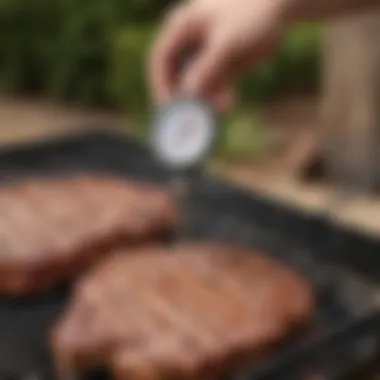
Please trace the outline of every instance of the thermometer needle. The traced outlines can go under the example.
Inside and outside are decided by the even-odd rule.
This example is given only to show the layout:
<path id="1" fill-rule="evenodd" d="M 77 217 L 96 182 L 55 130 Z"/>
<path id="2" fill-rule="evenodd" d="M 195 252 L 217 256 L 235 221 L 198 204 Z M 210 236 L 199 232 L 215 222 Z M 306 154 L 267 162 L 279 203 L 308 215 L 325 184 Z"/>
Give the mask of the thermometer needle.
<path id="1" fill-rule="evenodd" d="M 176 143 L 182 145 L 180 144 L 184 143 L 195 134 L 197 128 L 193 120 L 188 120 L 180 130 L 179 132 L 178 139 L 176 142 Z"/>

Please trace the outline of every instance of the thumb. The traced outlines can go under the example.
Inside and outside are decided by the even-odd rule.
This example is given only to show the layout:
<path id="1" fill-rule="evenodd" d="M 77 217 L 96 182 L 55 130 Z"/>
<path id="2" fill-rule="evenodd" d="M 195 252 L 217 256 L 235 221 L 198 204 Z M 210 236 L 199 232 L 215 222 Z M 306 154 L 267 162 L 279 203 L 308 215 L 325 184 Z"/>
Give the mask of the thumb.
<path id="1" fill-rule="evenodd" d="M 225 35 L 212 38 L 198 54 L 192 63 L 185 69 L 183 78 L 181 82 L 181 92 L 187 96 L 203 96 L 211 92 L 216 88 L 220 88 L 224 80 L 229 65 L 228 64 L 233 54 L 233 45 Z"/>

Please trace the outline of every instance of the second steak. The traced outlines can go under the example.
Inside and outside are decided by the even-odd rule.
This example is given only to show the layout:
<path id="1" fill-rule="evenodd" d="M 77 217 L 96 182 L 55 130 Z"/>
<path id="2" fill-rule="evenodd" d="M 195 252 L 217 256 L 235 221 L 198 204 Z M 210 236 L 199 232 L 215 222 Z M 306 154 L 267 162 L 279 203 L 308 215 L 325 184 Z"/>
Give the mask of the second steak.
<path id="1" fill-rule="evenodd" d="M 6 185 L 0 188 L 0 294 L 16 296 L 50 290 L 54 286 L 84 270 L 100 256 L 108 253 L 110 248 L 122 241 L 130 243 L 147 240 L 175 228 L 178 215 L 172 200 L 164 192 L 141 185 L 111 178 L 81 176 L 77 175 L 60 179 L 33 179 Z"/>

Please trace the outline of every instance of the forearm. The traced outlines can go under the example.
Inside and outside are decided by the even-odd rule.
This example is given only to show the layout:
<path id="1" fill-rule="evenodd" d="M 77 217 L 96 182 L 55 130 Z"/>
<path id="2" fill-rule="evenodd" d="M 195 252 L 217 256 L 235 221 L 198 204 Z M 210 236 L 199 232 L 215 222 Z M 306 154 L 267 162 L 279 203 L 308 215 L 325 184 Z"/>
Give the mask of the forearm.
<path id="1" fill-rule="evenodd" d="M 289 0 L 289 7 L 288 16 L 290 20 L 294 22 L 316 20 L 324 19 L 366 10 L 380 9 L 380 0 Z"/>

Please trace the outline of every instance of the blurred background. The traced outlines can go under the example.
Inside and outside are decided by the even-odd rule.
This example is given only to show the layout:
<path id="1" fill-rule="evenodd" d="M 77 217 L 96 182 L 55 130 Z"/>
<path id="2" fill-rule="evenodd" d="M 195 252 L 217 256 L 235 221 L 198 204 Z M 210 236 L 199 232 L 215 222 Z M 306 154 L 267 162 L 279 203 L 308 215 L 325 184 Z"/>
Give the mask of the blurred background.
<path id="1" fill-rule="evenodd" d="M 277 54 L 239 83 L 240 106 L 224 119 L 221 128 L 222 139 L 212 166 L 214 170 L 242 184 L 280 196 L 291 202 L 316 210 L 330 206 L 332 192 L 349 196 L 349 202 L 339 209 L 343 219 L 356 223 L 359 219 L 372 230 L 380 232 L 380 208 L 377 197 L 380 180 L 380 170 L 378 166 L 380 108 L 378 104 L 380 85 L 379 55 L 380 15 L 372 14 L 332 21 L 328 24 L 311 24 L 299 25 L 290 30 Z M 0 6 L 0 137 L 4 144 L 15 141 L 41 138 L 52 133 L 71 132 L 97 125 L 116 125 L 139 138 L 145 139 L 151 110 L 146 91 L 145 58 L 165 10 L 174 0 L 1 0 Z"/>

